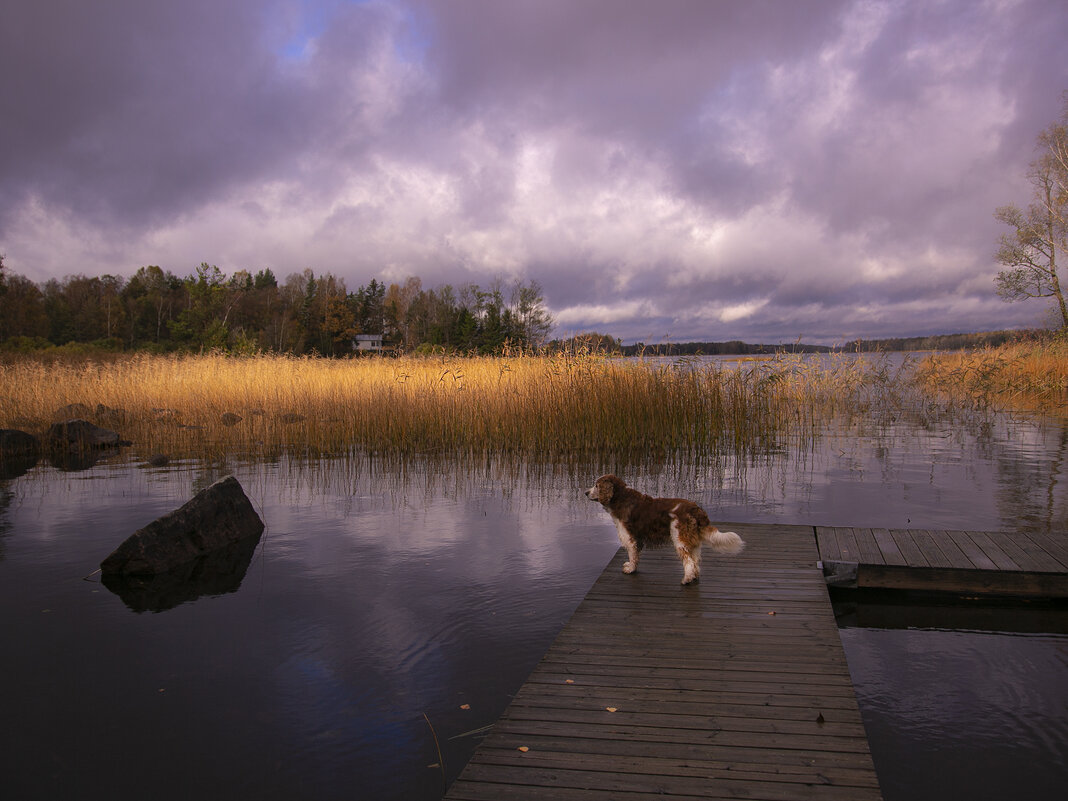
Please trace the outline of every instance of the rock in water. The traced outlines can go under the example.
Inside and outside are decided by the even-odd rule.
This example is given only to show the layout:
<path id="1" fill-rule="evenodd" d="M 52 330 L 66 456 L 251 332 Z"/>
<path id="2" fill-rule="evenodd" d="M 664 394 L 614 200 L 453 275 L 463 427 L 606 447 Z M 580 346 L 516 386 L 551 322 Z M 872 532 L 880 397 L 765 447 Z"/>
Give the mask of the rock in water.
<path id="1" fill-rule="evenodd" d="M 134 612 L 163 612 L 182 604 L 194 602 L 203 596 L 215 596 L 238 591 L 249 567 L 260 539 L 260 536 L 251 536 L 214 550 L 207 554 L 165 572 L 149 575 L 102 574 L 101 583 L 118 596 Z"/>
<path id="2" fill-rule="evenodd" d="M 35 466 L 39 458 L 40 444 L 36 437 L 23 431 L 12 429 L 0 429 L 0 481 L 17 477 L 23 475 L 30 469 Z"/>
<path id="3" fill-rule="evenodd" d="M 109 555 L 100 565 L 103 574 L 148 575 L 162 573 L 243 539 L 261 534 L 265 526 L 235 477 L 227 476 L 208 487 L 178 509 L 167 514 L 134 533 Z"/>
<path id="4" fill-rule="evenodd" d="M 12 429 L 0 429 L 0 458 L 15 456 L 21 456 L 29 454 L 36 454 L 40 448 L 40 444 L 36 437 L 20 430 Z"/>
<path id="5" fill-rule="evenodd" d="M 83 419 L 70 419 L 55 423 L 48 429 L 45 439 L 50 449 L 88 449 L 103 448 L 123 444 L 117 432 L 101 428 Z"/>

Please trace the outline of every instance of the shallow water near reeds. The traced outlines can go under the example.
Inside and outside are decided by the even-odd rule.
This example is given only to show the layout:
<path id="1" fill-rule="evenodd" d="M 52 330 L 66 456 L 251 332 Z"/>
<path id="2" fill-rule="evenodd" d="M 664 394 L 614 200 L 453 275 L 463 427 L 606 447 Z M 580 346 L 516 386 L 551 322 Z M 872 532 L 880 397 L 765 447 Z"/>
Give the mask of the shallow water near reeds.
<path id="1" fill-rule="evenodd" d="M 539 464 L 515 459 L 387 460 L 351 455 L 327 459 L 187 461 L 156 469 L 130 453 L 70 472 L 42 463 L 0 482 L 0 614 L 7 645 L 0 663 L 6 736 L 0 759 L 6 797 L 23 799 L 152 797 L 156 799 L 436 799 L 456 775 L 619 546 L 606 513 L 581 495 L 598 473 L 614 470 L 648 493 L 693 496 L 719 521 L 1049 532 L 1068 539 L 1068 430 L 1063 422 L 1002 415 L 952 424 L 913 419 L 832 426 L 804 446 L 737 459 L 712 455 L 700 462 Z M 936 644 L 876 636 L 849 655 L 858 685 L 889 689 L 863 708 L 880 772 L 896 778 L 886 786 L 888 800 L 910 796 L 909 783 L 927 780 L 911 768 L 916 749 L 937 752 L 944 797 L 953 795 L 953 777 L 989 772 L 979 783 L 1000 798 L 1041 797 L 1026 775 L 1003 776 L 995 754 L 976 766 L 973 750 L 954 751 L 954 728 L 965 726 L 985 741 L 1005 735 L 1036 744 L 1029 758 L 1068 780 L 1062 737 L 1050 739 L 1047 719 L 964 714 L 977 691 L 992 686 L 1014 688 L 1052 709 L 1063 709 L 1063 668 L 1065 640 L 1054 635 L 998 642 L 997 652 L 1016 656 L 991 660 L 974 650 L 962 661 L 984 663 L 983 679 L 961 671 L 961 694 L 925 692 L 920 707 L 905 710 L 877 701 L 912 689 L 883 679 L 908 671 L 922 687 Z M 88 574 L 125 537 L 229 472 L 239 479 L 267 526 L 243 573 L 229 584 L 204 579 L 157 595 L 119 596 Z"/>

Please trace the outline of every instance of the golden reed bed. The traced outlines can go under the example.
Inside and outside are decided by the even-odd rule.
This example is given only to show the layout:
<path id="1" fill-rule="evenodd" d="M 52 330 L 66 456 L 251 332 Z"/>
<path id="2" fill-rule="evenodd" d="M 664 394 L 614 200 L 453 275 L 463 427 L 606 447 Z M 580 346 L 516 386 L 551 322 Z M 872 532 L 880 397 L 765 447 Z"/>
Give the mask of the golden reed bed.
<path id="1" fill-rule="evenodd" d="M 938 394 L 958 403 L 986 408 L 1036 411 L 1059 417 L 1068 417 L 1068 338 L 1061 335 L 1048 339 L 1009 344 L 994 348 L 938 354 L 925 359 L 917 368 L 916 381 L 928 392 Z"/>
<path id="2" fill-rule="evenodd" d="M 285 446 L 332 452 L 357 447 L 372 453 L 527 453 L 551 457 L 609 452 L 622 454 L 700 452 L 723 447 L 739 453 L 772 446 L 785 432 L 810 429 L 815 407 L 838 403 L 839 389 L 814 376 L 803 380 L 791 365 L 751 371 L 705 367 L 686 362 L 655 365 L 598 357 L 522 357 L 321 359 L 266 355 L 252 357 L 135 355 L 110 362 L 46 363 L 26 359 L 0 365 L 0 425 L 41 433 L 53 419 L 82 415 L 131 439 L 138 450 L 174 452 L 205 448 L 248 451 Z"/>
<path id="3" fill-rule="evenodd" d="M 813 360 L 788 355 L 746 366 L 703 365 L 694 360 L 644 362 L 582 355 L 559 356 L 322 359 L 267 355 L 236 357 L 222 355 L 164 356 L 139 354 L 104 362 L 50 363 L 26 358 L 0 364 L 0 426 L 41 434 L 52 421 L 79 415 L 119 432 L 141 454 L 255 453 L 299 450 L 317 453 L 341 453 L 355 448 L 373 454 L 413 455 L 514 454 L 552 459 L 581 458 L 608 453 L 627 458 L 756 454 L 784 446 L 804 446 L 833 415 L 891 413 L 917 401 L 910 370 L 891 369 L 880 358 Z M 926 360 L 917 370 L 928 393 L 962 386 L 961 375 L 976 372 L 975 361 L 951 362 L 952 355 Z M 1064 386 L 1066 354 L 1054 353 L 1053 367 L 1061 371 L 1046 394 L 1055 399 Z M 1041 377 L 1053 369 L 1043 361 L 1036 371 Z"/>

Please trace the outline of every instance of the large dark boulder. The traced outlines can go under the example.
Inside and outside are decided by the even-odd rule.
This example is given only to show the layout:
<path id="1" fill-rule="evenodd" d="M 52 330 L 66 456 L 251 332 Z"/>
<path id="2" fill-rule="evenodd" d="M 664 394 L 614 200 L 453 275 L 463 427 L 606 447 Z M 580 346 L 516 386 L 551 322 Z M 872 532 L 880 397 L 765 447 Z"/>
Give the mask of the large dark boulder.
<path id="1" fill-rule="evenodd" d="M 39 458 L 40 444 L 36 437 L 28 433 L 14 429 L 0 429 L 0 480 L 6 480 L 18 477 L 25 474 L 30 469 L 35 466 Z"/>
<path id="2" fill-rule="evenodd" d="M 164 573 L 219 549 L 249 537 L 258 537 L 265 526 L 235 477 L 228 476 L 211 485 L 181 507 L 167 514 L 134 533 L 109 555 L 100 565 L 103 574 L 148 575 Z"/>
<path id="3" fill-rule="evenodd" d="M 35 436 L 17 429 L 0 429 L 0 457 L 23 456 L 29 454 L 35 454 L 39 452 L 40 444 Z"/>
<path id="4" fill-rule="evenodd" d="M 117 432 L 99 427 L 84 419 L 76 418 L 55 423 L 50 426 L 44 437 L 49 450 L 89 450 L 99 448 L 104 448 L 124 444 Z"/>

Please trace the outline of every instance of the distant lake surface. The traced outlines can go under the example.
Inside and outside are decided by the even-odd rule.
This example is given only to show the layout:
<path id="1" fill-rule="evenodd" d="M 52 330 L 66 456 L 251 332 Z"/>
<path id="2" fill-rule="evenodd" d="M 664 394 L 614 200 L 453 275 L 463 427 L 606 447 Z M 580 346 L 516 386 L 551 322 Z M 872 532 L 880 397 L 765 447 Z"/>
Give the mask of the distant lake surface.
<path id="1" fill-rule="evenodd" d="M 436 799 L 444 788 L 436 735 L 448 782 L 457 776 L 487 727 L 496 720 L 619 545 L 605 511 L 581 495 L 599 473 L 612 471 L 648 493 L 693 496 L 720 522 L 1039 531 L 1068 539 L 1068 426 L 1063 422 L 1026 416 L 990 415 L 962 425 L 899 420 L 869 426 L 831 425 L 803 452 L 782 450 L 742 459 L 713 453 L 699 463 L 654 463 L 638 467 L 611 462 L 555 464 L 499 459 L 395 461 L 354 454 L 330 459 L 186 462 L 155 469 L 130 454 L 72 473 L 41 463 L 22 475 L 0 481 L 0 614 L 7 645 L 1 664 L 5 733 L 0 762 L 6 797 L 22 799 L 112 799 L 149 795 L 155 799 Z M 208 582 L 155 598 L 122 598 L 90 575 L 106 555 L 133 531 L 180 505 L 217 478 L 233 473 L 268 526 L 242 574 L 229 586 Z M 897 662 L 909 658 L 909 641 L 899 638 L 864 648 L 883 647 Z"/>

